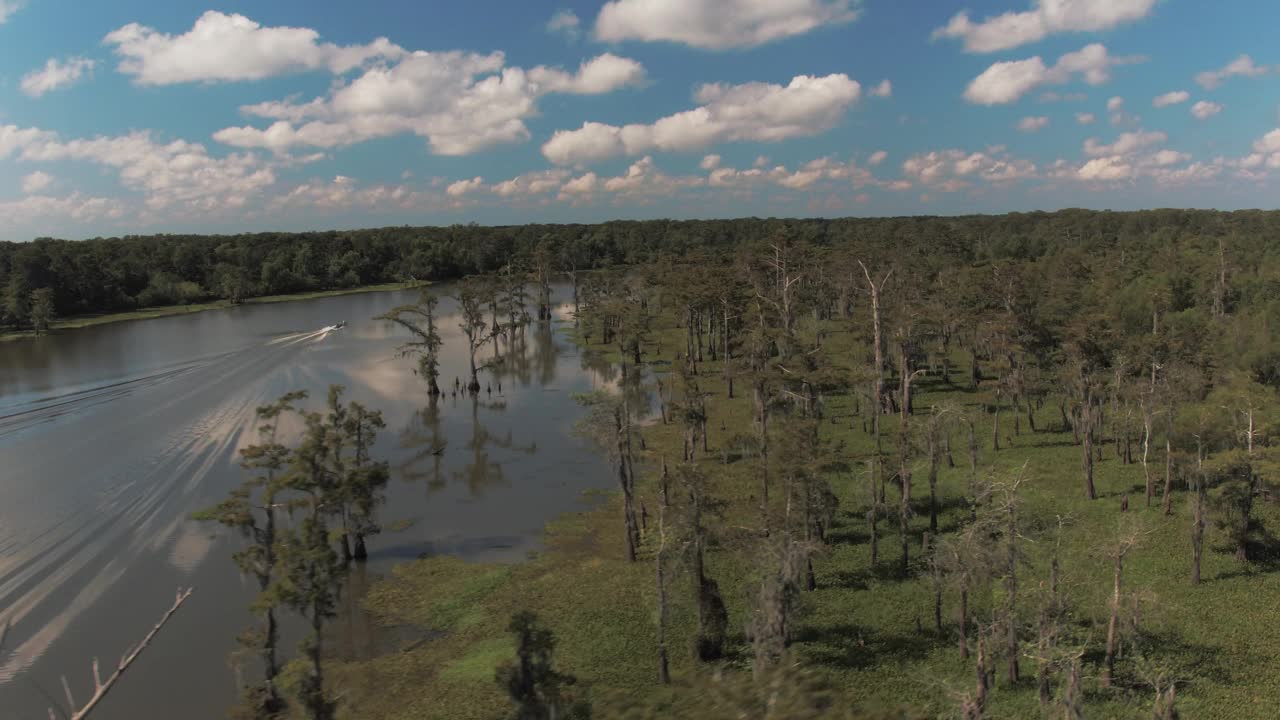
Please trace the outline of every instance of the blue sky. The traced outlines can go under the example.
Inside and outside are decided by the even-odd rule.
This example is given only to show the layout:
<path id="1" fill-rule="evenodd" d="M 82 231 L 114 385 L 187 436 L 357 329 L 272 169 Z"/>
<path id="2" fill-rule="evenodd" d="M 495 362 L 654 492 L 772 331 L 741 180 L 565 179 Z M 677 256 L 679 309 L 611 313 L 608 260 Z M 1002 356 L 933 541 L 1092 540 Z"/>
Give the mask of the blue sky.
<path id="1" fill-rule="evenodd" d="M 143 232 L 205 232 L 454 223 L 589 222 L 614 218 L 938 214 L 1062 208 L 1275 207 L 1275 176 L 1280 168 L 1280 62 L 1266 36 L 1280 20 L 1280 6 L 1261 0 L 1208 3 L 1189 0 L 613 0 L 605 2 L 366 0 L 360 3 L 267 2 L 0 0 L 0 238 L 85 237 Z"/>

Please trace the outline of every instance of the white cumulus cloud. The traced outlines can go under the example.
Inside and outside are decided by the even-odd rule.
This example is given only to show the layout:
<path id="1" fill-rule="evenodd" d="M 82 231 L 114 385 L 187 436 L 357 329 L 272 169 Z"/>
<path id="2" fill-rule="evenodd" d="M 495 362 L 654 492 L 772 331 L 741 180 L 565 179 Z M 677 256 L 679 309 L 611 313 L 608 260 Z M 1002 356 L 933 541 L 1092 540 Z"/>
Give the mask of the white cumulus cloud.
<path id="1" fill-rule="evenodd" d="M 1193 116 L 1200 120 L 1204 120 L 1217 114 L 1223 110 L 1223 105 L 1209 101 L 1199 101 L 1192 106 L 1190 111 Z"/>
<path id="2" fill-rule="evenodd" d="M 1081 112 L 1075 114 L 1076 123 L 1083 125 L 1095 123 L 1096 117 L 1093 113 Z"/>
<path id="3" fill-rule="evenodd" d="M 48 221 L 63 221 L 70 219 L 79 222 L 87 222 L 121 218 L 124 213 L 124 204 L 117 200 L 100 197 L 91 197 L 75 193 L 65 197 L 59 198 L 42 195 L 30 195 L 14 201 L 0 202 L 0 215 L 4 216 L 8 221 L 18 223 L 41 220 Z"/>
<path id="4" fill-rule="evenodd" d="M 432 52 L 416 51 L 392 65 L 373 65 L 347 84 L 335 87 L 328 96 L 303 103 L 288 100 L 268 102 L 241 108 L 246 114 L 277 120 L 265 129 L 251 126 L 224 128 L 213 135 L 218 142 L 242 148 L 266 148 L 278 153 L 300 145 L 324 148 L 343 147 L 376 138 L 411 133 L 425 138 L 434 154 L 466 155 L 500 144 L 526 141 L 530 135 L 524 120 L 537 113 L 536 99 L 548 93 L 599 94 L 644 81 L 644 68 L 637 62 L 608 53 L 583 62 L 576 72 L 540 66 L 528 70 L 506 66 L 503 53 Z"/>
<path id="5" fill-rule="evenodd" d="M 859 99 L 861 86 L 843 73 L 823 77 L 797 76 L 786 86 L 758 82 L 738 85 L 711 84 L 700 87 L 694 95 L 701 106 L 662 118 L 651 124 L 632 124 L 619 127 L 590 121 L 577 130 L 558 130 L 542 148 L 544 156 L 557 165 L 582 164 L 620 155 L 642 155 L 654 151 L 689 151 L 728 141 L 773 142 L 820 133 L 834 126 L 848 107 Z"/>
<path id="6" fill-rule="evenodd" d="M 681 189 L 705 185 L 705 179 L 698 177 L 676 177 L 665 174 L 657 168 L 651 156 L 645 156 L 630 166 L 624 175 L 603 180 L 603 190 L 625 197 L 664 195 L 669 195 Z"/>
<path id="7" fill-rule="evenodd" d="M 36 171 L 25 176 L 22 180 L 22 192 L 28 195 L 37 193 L 49 187 L 53 181 L 53 177 L 47 173 L 40 171 Z"/>
<path id="8" fill-rule="evenodd" d="M 1079 168 L 1076 175 L 1081 181 L 1112 181 L 1130 178 L 1134 172 L 1133 167 L 1120 157 L 1113 156 L 1092 159 Z"/>
<path id="9" fill-rule="evenodd" d="M 151 209 L 178 207 L 204 211 L 243 207 L 254 195 L 276 182 L 274 166 L 251 154 L 234 154 L 223 157 L 212 157 L 203 145 L 180 140 L 164 143 L 155 141 L 150 132 L 140 131 L 121 136 L 61 141 L 51 134 L 31 139 L 22 146 L 19 158 L 25 162 L 84 161 L 115 169 L 125 187 L 143 193 L 146 206 Z"/>
<path id="10" fill-rule="evenodd" d="M 858 16 L 853 0 L 613 0 L 604 5 L 596 21 L 595 35 L 598 40 L 612 42 L 629 40 L 674 42 L 705 49 L 719 49 L 753 47 L 781 39 L 807 33 L 823 25 L 852 22 Z"/>
<path id="11" fill-rule="evenodd" d="M 50 91 L 70 86 L 94 68 L 95 61 L 79 57 L 72 57 L 63 62 L 55 58 L 50 58 L 42 69 L 30 72 L 22 78 L 20 85 L 23 92 L 32 97 L 39 97 Z"/>
<path id="12" fill-rule="evenodd" d="M 55 133 L 37 128 L 21 128 L 15 125 L 0 125 L 0 161 L 18 152 L 35 143 L 50 141 L 56 138 Z"/>
<path id="13" fill-rule="evenodd" d="M 638 61 L 606 53 L 582 63 L 576 73 L 571 74 L 559 69 L 539 66 L 532 69 L 528 73 L 530 80 L 541 85 L 545 92 L 589 95 L 607 93 L 622 87 L 640 84 L 645 79 L 645 69 Z"/>
<path id="14" fill-rule="evenodd" d="M 963 94 L 969 103 L 984 105 L 1008 104 L 1016 101 L 1035 88 L 1050 84 L 1064 84 L 1079 76 L 1089 85 L 1101 85 L 1109 80 L 1111 67 L 1142 61 L 1140 57 L 1111 57 L 1104 45 L 1093 43 L 1077 51 L 1062 55 L 1051 68 L 1038 56 L 1022 60 L 997 62 L 972 81 Z"/>
<path id="15" fill-rule="evenodd" d="M 451 197 L 457 198 L 470 193 L 478 191 L 484 188 L 484 181 L 482 177 L 477 177 L 467 180 L 459 180 L 447 186 L 446 190 L 446 194 Z"/>
<path id="16" fill-rule="evenodd" d="M 1195 81 L 1206 89 L 1211 90 L 1217 88 L 1222 82 L 1231 77 L 1239 76 L 1248 77 L 1254 77 L 1268 73 L 1271 68 L 1256 65 L 1249 55 L 1241 55 L 1226 66 L 1218 70 L 1202 72 L 1196 75 Z"/>
<path id="17" fill-rule="evenodd" d="M 1069 32 L 1088 32 L 1104 30 L 1144 18 L 1155 8 L 1156 0 L 1036 0 L 1030 10 L 1019 12 L 1009 12 L 974 23 L 965 11 L 952 17 L 947 25 L 934 31 L 933 38 L 962 38 L 966 52 L 987 53 L 1010 49 L 1041 40 L 1051 34 Z"/>
<path id="18" fill-rule="evenodd" d="M 1046 116 L 1029 116 L 1021 119 L 1018 123 L 1016 127 L 1019 131 L 1028 133 L 1037 131 L 1047 126 L 1051 120 Z"/>
<path id="19" fill-rule="evenodd" d="M 18 0 L 0 0 L 0 24 L 4 24 L 12 14 L 16 12 L 21 6 L 21 2 Z"/>
<path id="20" fill-rule="evenodd" d="M 999 148 L 993 148 L 983 152 L 973 152 L 957 149 L 927 152 L 910 156 L 902 165 L 903 173 L 921 184 L 945 192 L 954 192 L 968 188 L 978 181 L 999 184 L 1034 178 L 1037 172 L 1036 165 L 1031 161 L 1012 157 Z"/>
<path id="21" fill-rule="evenodd" d="M 546 30 L 551 33 L 561 33 L 572 39 L 576 39 L 580 33 L 580 20 L 576 14 L 570 10 L 558 10 L 548 22 L 546 26 Z"/>
<path id="22" fill-rule="evenodd" d="M 854 162 L 844 162 L 831 157 L 823 157 L 805 163 L 793 171 L 782 164 L 771 168 L 757 162 L 753 168 L 743 170 L 729 167 L 716 167 L 709 175 L 708 182 L 714 188 L 747 189 L 764 184 L 770 184 L 797 191 L 808 190 L 821 181 L 842 181 L 849 184 L 856 190 L 868 187 L 888 187 L 892 184 L 878 179 L 869 170 L 859 166 Z"/>
<path id="23" fill-rule="evenodd" d="M 543 195 L 559 188 L 564 181 L 568 179 L 570 174 L 568 170 L 556 168 L 548 170 L 527 173 L 505 181 L 494 184 L 490 189 L 494 193 L 504 198 Z"/>
<path id="24" fill-rule="evenodd" d="M 1183 103 L 1190 99 L 1190 93 L 1186 91 L 1173 91 L 1160 95 L 1153 99 L 1152 105 L 1157 108 L 1161 108 Z"/>
<path id="25" fill-rule="evenodd" d="M 1095 138 L 1088 138 L 1084 144 L 1084 151 L 1087 156 L 1096 158 L 1104 156 L 1121 155 L 1127 155 L 1147 146 L 1161 144 L 1167 140 L 1167 135 L 1159 131 L 1146 132 L 1142 131 L 1121 133 L 1112 144 L 1103 144 Z"/>
<path id="26" fill-rule="evenodd" d="M 345 73 L 373 59 L 394 59 L 404 55 L 406 51 L 382 37 L 364 46 L 341 46 L 320 42 L 316 30 L 297 27 L 265 27 L 242 15 L 211 11 L 204 12 L 187 33 L 173 36 L 133 22 L 106 35 L 104 40 L 121 58 L 118 69 L 142 85 L 166 85 L 179 83 L 257 80 L 286 73 L 325 68 L 335 73 Z"/>
<path id="27" fill-rule="evenodd" d="M 870 90 L 870 95 L 877 97 L 890 97 L 892 94 L 892 85 L 890 80 L 885 79 Z"/>

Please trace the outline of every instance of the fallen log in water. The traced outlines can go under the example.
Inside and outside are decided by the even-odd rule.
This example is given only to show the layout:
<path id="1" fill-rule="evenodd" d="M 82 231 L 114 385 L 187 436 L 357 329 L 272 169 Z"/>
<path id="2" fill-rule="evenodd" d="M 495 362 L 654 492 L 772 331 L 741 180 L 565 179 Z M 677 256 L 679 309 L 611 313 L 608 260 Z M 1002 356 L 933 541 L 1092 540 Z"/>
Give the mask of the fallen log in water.
<path id="1" fill-rule="evenodd" d="M 130 665 L 150 643 L 162 627 L 176 612 L 183 603 L 192 593 L 194 588 L 178 588 L 174 604 L 136 647 L 122 655 L 113 673 L 104 682 L 100 676 L 98 659 L 94 657 L 92 666 L 95 688 L 94 694 L 83 707 L 78 709 L 65 676 L 62 677 L 62 683 L 67 702 L 70 720 L 84 720 L 102 699 Z M 58 716 L 51 707 L 49 713 L 50 720 L 58 720 Z"/>

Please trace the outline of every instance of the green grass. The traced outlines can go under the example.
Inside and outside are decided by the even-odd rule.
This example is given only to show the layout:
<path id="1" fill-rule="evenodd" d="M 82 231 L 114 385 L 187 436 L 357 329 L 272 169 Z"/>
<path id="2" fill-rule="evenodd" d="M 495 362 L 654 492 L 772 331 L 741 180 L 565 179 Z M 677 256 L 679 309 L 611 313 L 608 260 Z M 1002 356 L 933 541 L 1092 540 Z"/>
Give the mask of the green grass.
<path id="1" fill-rule="evenodd" d="M 233 307 L 230 302 L 222 300 L 210 302 L 148 308 L 118 313 L 73 316 L 54 320 L 50 331 L 54 333 L 117 322 L 142 320 L 186 314 Z M 359 293 L 390 291 L 417 287 L 419 283 L 398 282 L 322 291 L 257 297 L 244 300 L 242 304 L 263 304 L 298 301 Z M 0 342 L 5 341 L 33 337 L 32 331 L 0 331 Z"/>
<path id="2" fill-rule="evenodd" d="M 1179 678 L 1178 708 L 1186 718 L 1272 718 L 1280 704 L 1280 625 L 1275 609 L 1280 576 L 1234 562 L 1215 529 L 1209 528 L 1200 587 L 1189 584 L 1191 556 L 1189 494 L 1176 487 L 1171 517 L 1143 504 L 1143 468 L 1121 463 L 1108 442 L 1094 473 L 1099 499 L 1085 499 L 1080 448 L 1061 424 L 1054 401 L 1036 412 L 1037 432 L 1029 432 L 1024 418 L 1016 435 L 1011 413 L 1001 413 L 1001 451 L 992 452 L 990 415 L 978 427 L 980 473 L 1004 479 L 1026 464 L 1022 514 L 1026 563 L 1020 569 L 1020 608 L 1030 640 L 1037 587 L 1048 578 L 1048 558 L 1060 515 L 1070 519 L 1062 538 L 1062 585 L 1072 600 L 1071 622 L 1090 642 L 1084 670 L 1088 717 L 1149 718 L 1154 694 L 1138 680 L 1133 656 L 1120 659 L 1116 688 L 1103 688 L 1098 681 L 1113 569 L 1105 553 L 1124 523 L 1141 522 L 1150 533 L 1125 563 L 1125 589 L 1139 595 L 1145 652 Z M 546 527 L 546 550 L 519 566 L 476 564 L 440 557 L 408 563 L 367 598 L 367 607 L 389 624 L 407 623 L 443 631 L 443 637 L 407 652 L 333 668 L 349 718 L 495 718 L 507 708 L 491 671 L 510 644 L 505 628 L 512 612 L 532 608 L 557 635 L 556 665 L 589 687 L 597 707 L 662 707 L 667 717 L 682 717 L 706 674 L 688 654 L 695 614 L 687 571 L 679 567 L 670 572 L 672 688 L 656 685 L 654 532 L 646 535 L 640 563 L 625 562 L 620 499 L 615 495 L 591 510 L 565 515 Z M 847 395 L 828 396 L 821 433 L 853 468 L 829 476 L 841 504 L 829 548 L 815 559 L 818 590 L 803 595 L 793 648 L 802 661 L 829 681 L 842 707 L 908 707 L 907 717 L 951 717 L 973 682 L 973 663 L 960 658 L 955 637 L 955 594 L 945 592 L 943 632 L 933 630 L 932 583 L 920 559 L 920 534 L 928 528 L 926 467 L 915 463 L 912 571 L 904 578 L 897 570 L 899 542 L 896 517 L 881 520 L 881 562 L 871 566 L 867 541 L 865 459 L 873 446 Z M 712 494 L 729 502 L 708 562 L 728 605 L 733 643 L 725 667 L 730 673 L 749 668 L 750 649 L 743 636 L 759 575 L 757 479 L 752 462 L 721 463 L 719 443 L 750 428 L 750 397 L 740 382 L 736 399 L 727 399 L 718 362 L 700 364 L 702 388 L 710 393 L 710 453 L 698 456 L 712 483 Z M 943 463 L 939 480 L 940 528 L 945 536 L 968 520 L 963 496 L 970 476 L 963 432 L 953 435 L 954 469 Z M 991 718 L 1040 717 L 1032 659 L 1022 658 L 1022 682 L 1009 688 L 1000 672 L 988 706 Z M 976 412 L 989 394 L 925 377 L 914 405 L 922 418 L 933 403 L 958 403 Z M 652 471 L 659 456 L 679 459 L 682 428 L 658 423 L 645 428 L 647 465 Z M 646 361 L 662 361 L 683 344 L 681 329 L 667 327 L 649 344 Z M 863 355 L 847 334 L 836 331 L 827 340 L 826 355 L 839 363 Z M 638 493 L 651 512 L 657 507 L 655 472 L 642 476 Z M 976 593 L 970 604 L 980 620 L 998 597 L 999 589 Z M 1267 503 L 1259 511 L 1267 527 L 1278 527 L 1280 512 Z M 953 363 L 953 382 L 962 383 L 969 368 Z M 896 439 L 891 431 L 884 447 L 896 458 Z M 1130 512 L 1119 513 L 1121 495 L 1129 492 Z M 1157 452 L 1155 472 L 1163 474 L 1163 456 Z"/>

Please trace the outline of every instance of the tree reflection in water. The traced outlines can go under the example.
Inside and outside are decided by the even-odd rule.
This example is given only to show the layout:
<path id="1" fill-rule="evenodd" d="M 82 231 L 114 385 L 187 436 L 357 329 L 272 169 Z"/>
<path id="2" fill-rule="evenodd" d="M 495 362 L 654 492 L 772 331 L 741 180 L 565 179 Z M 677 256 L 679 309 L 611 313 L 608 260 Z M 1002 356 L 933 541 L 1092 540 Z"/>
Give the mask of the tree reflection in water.
<path id="1" fill-rule="evenodd" d="M 401 447 L 413 453 L 397 466 L 397 471 L 402 480 L 409 483 L 423 481 L 429 492 L 442 489 L 445 484 L 442 467 L 447 442 L 441 428 L 441 414 L 437 398 L 431 397 L 427 406 L 412 414 L 407 425 L 401 433 Z"/>

